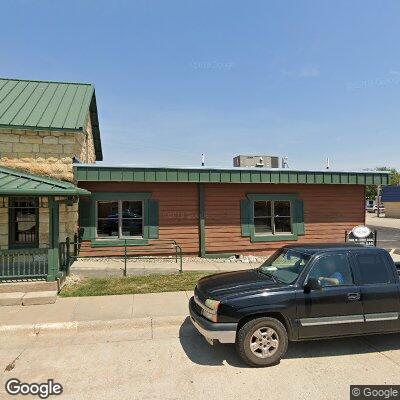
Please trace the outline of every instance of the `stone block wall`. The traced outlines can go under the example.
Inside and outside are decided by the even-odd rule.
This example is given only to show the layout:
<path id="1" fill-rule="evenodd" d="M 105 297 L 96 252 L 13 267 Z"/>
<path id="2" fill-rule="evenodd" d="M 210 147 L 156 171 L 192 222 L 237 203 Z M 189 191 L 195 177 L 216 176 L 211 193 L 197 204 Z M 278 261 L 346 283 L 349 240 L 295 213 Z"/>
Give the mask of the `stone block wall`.
<path id="1" fill-rule="evenodd" d="M 76 203 L 70 206 L 65 204 L 59 204 L 59 242 L 64 242 L 68 236 L 72 241 L 76 232 L 77 234 L 78 218 L 78 204 Z M 49 218 L 48 199 L 43 197 L 42 203 L 45 207 L 39 209 L 39 247 L 42 248 L 48 247 L 49 243 Z M 56 198 L 56 200 L 61 200 L 61 198 Z"/>
<path id="2" fill-rule="evenodd" d="M 95 163 L 96 159 L 91 120 L 89 115 L 85 132 L 70 132 L 34 130 L 0 129 L 0 166 L 11 168 L 46 176 L 66 181 L 74 182 L 73 169 L 73 156 L 85 163 Z M 64 242 L 68 235 L 72 240 L 77 230 L 78 222 L 78 205 L 67 206 L 66 204 L 60 204 L 60 211 L 59 240 Z M 49 246 L 49 217 L 48 202 L 47 197 L 42 199 L 42 204 L 46 206 L 39 208 L 39 247 L 44 248 Z M 0 208 L 0 249 L 8 249 L 8 225 L 9 212 L 8 208 Z"/>
<path id="3" fill-rule="evenodd" d="M 60 204 L 59 209 L 59 241 L 63 243 L 68 236 L 72 241 L 76 232 L 77 234 L 78 218 L 78 204 L 74 203 L 71 207 L 65 204 Z"/>
<path id="4" fill-rule="evenodd" d="M 41 248 L 45 248 L 49 246 L 49 219 L 48 198 L 44 197 L 39 200 L 39 204 L 43 205 L 39 209 L 39 247 Z"/>
<path id="5" fill-rule="evenodd" d="M 81 162 L 88 163 L 95 163 L 96 159 L 95 149 L 94 144 L 92 127 L 90 115 L 89 116 L 86 128 L 86 133 L 83 135 L 77 136 L 77 142 L 75 146 L 75 150 L 77 151 L 77 156 Z"/>
<path id="6" fill-rule="evenodd" d="M 74 181 L 72 164 L 74 156 L 84 163 L 94 163 L 96 159 L 92 129 L 91 121 L 89 116 L 86 128 L 84 132 L 38 131 L 28 130 L 0 129 L 0 165 L 8 167 L 48 176 L 58 179 L 69 181 Z"/>

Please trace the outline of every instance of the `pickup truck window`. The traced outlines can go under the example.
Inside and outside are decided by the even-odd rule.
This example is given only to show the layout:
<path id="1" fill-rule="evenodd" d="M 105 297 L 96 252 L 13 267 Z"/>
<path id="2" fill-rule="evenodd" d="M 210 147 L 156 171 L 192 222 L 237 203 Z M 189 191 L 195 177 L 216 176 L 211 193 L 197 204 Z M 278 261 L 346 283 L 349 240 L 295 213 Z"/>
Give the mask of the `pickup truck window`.
<path id="1" fill-rule="evenodd" d="M 272 256 L 259 267 L 260 272 L 278 281 L 286 284 L 290 284 L 294 282 L 307 264 L 310 258 L 309 255 L 289 249 L 282 249 Z"/>
<path id="2" fill-rule="evenodd" d="M 370 284 L 377 284 L 386 283 L 390 282 L 390 274 L 386 263 L 384 257 L 380 254 L 373 254 L 370 253 L 366 254 L 358 254 L 356 257 L 359 267 L 361 282 L 361 284 L 367 285 Z"/>
<path id="3" fill-rule="evenodd" d="M 354 282 L 347 256 L 342 254 L 333 254 L 329 255 L 323 256 L 316 260 L 310 271 L 308 278 L 317 278 L 323 287 L 332 286 L 354 285 Z"/>

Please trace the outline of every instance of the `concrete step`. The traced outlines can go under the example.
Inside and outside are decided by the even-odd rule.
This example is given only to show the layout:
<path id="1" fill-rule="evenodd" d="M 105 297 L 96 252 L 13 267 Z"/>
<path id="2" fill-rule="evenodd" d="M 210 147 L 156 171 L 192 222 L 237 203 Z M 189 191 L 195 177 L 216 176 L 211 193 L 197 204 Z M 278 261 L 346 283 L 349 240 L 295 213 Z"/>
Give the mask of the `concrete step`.
<path id="1" fill-rule="evenodd" d="M 37 305 L 50 304 L 55 303 L 55 302 L 57 298 L 57 291 L 41 291 L 39 292 L 30 292 L 25 294 L 22 299 L 22 305 L 26 306 L 33 305 Z"/>
<path id="2" fill-rule="evenodd" d="M 60 282 L 58 281 L 49 282 L 45 281 L 32 281 L 24 282 L 17 281 L 13 282 L 0 282 L 0 293 L 4 293 L 21 292 L 26 293 L 30 292 L 47 291 L 55 291 L 53 290 L 59 291 L 60 287 Z"/>
<path id="3" fill-rule="evenodd" d="M 10 293 L 0 293 L 0 306 L 9 306 L 20 305 L 22 304 L 22 300 L 25 294 L 24 292 L 12 292 Z"/>
<path id="4" fill-rule="evenodd" d="M 56 302 L 58 291 L 54 290 L 52 291 L 28 292 L 29 293 L 20 292 L 0 293 L 0 306 L 12 306 L 25 305 L 23 306 L 36 305 L 51 304 Z"/>

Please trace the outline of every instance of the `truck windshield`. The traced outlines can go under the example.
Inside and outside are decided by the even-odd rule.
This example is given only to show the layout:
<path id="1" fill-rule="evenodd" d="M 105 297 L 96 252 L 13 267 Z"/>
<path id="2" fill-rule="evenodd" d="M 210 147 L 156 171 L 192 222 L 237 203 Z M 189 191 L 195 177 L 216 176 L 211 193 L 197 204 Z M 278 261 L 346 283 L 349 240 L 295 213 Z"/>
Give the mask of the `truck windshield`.
<path id="1" fill-rule="evenodd" d="M 306 265 L 311 256 L 291 249 L 281 249 L 273 255 L 259 267 L 259 272 L 272 278 L 282 283 L 289 284 L 293 283 L 297 278 Z"/>

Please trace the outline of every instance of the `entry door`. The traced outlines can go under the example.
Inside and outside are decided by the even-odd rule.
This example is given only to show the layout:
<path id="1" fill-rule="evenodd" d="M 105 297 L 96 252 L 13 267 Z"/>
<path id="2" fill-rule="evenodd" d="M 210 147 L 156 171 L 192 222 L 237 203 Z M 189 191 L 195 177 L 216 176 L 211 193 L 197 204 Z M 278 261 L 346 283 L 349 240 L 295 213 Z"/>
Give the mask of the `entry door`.
<path id="1" fill-rule="evenodd" d="M 358 252 L 354 255 L 356 278 L 360 286 L 363 306 L 365 319 L 364 332 L 367 333 L 395 331 L 400 330 L 400 323 L 399 314 L 400 310 L 399 287 L 394 275 L 386 254 L 382 252 L 365 250 L 362 252 Z"/>
<path id="2" fill-rule="evenodd" d="M 38 246 L 38 203 L 37 198 L 31 197 L 17 197 L 9 199 L 9 248 L 34 248 Z"/>
<path id="3" fill-rule="evenodd" d="M 332 254 L 321 256 L 315 260 L 305 281 L 310 277 L 317 278 L 320 282 L 323 288 L 306 293 L 302 290 L 297 293 L 297 317 L 299 329 L 299 338 L 334 337 L 332 336 L 357 334 L 361 332 L 364 319 L 361 299 L 360 288 L 355 284 L 348 256 L 345 252 L 344 254 Z"/>

